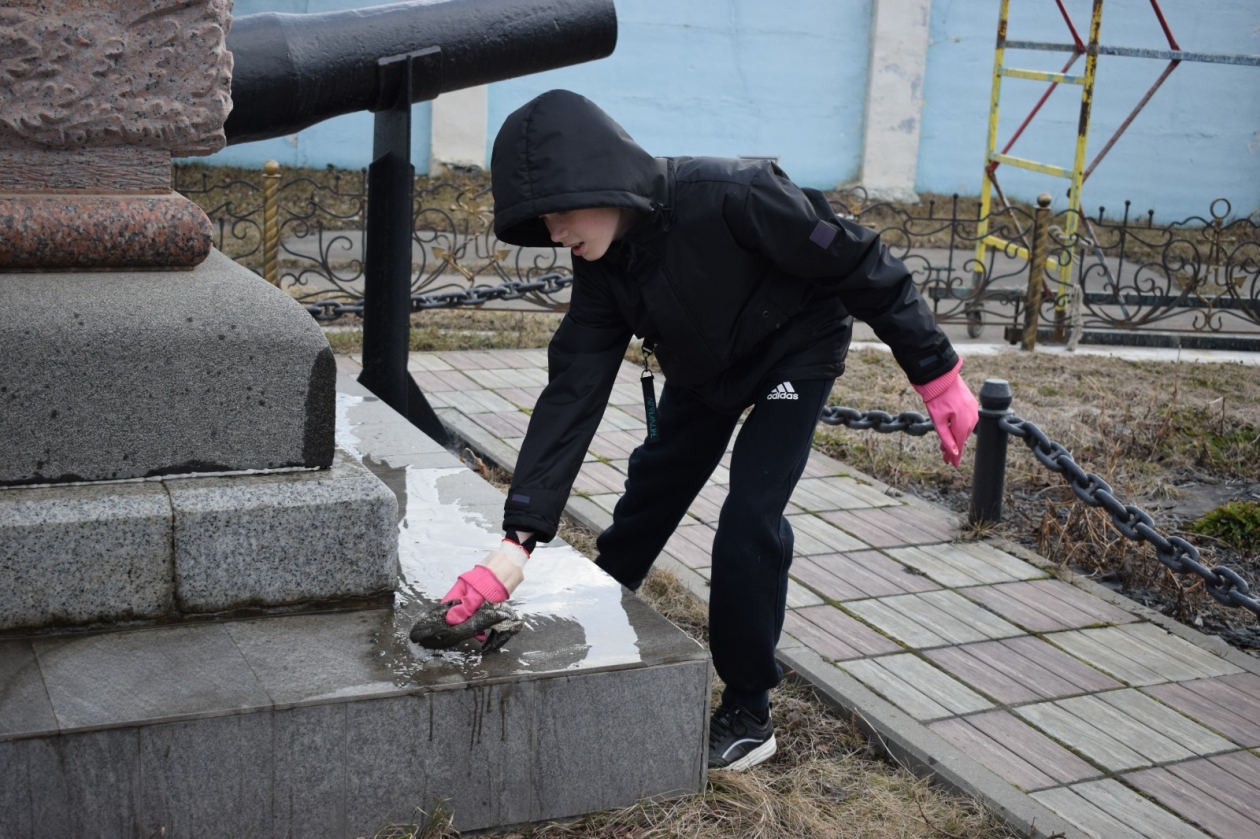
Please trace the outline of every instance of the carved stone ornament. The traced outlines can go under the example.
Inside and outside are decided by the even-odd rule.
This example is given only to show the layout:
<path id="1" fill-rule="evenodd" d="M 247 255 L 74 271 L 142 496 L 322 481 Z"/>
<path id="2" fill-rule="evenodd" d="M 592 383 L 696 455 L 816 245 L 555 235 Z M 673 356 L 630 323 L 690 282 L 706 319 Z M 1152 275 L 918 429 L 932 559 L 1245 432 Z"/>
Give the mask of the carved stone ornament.
<path id="1" fill-rule="evenodd" d="M 0 0 L 0 146 L 34 145 L 63 148 L 133 145 L 166 150 L 177 156 L 209 154 L 225 146 L 223 125 L 229 111 L 232 58 L 224 43 L 230 20 L 230 0 Z"/>

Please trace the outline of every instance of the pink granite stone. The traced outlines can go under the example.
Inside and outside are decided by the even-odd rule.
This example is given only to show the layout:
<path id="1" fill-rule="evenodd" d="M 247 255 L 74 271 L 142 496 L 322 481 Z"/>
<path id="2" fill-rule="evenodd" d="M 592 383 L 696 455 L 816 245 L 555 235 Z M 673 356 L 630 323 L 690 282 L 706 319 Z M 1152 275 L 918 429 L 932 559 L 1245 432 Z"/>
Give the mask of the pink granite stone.
<path id="1" fill-rule="evenodd" d="M 177 193 L 165 195 L 103 195 L 81 194 L 40 195 L 0 195 L 0 270 L 192 267 L 207 258 L 212 242 L 212 226 L 202 209 Z"/>

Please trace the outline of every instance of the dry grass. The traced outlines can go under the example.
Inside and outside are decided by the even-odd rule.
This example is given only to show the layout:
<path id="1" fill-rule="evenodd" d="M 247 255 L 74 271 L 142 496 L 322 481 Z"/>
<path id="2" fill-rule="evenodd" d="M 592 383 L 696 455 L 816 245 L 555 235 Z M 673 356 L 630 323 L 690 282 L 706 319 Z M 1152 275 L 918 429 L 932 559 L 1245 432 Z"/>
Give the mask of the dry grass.
<path id="1" fill-rule="evenodd" d="M 533 348 L 545 348 L 562 318 L 559 314 L 502 310 L 445 309 L 428 311 L 413 315 L 410 342 L 410 351 L 440 351 Z M 357 319 L 343 318 L 353 328 L 327 331 L 326 336 L 336 353 L 354 353 L 362 350 L 362 329 L 357 327 Z"/>

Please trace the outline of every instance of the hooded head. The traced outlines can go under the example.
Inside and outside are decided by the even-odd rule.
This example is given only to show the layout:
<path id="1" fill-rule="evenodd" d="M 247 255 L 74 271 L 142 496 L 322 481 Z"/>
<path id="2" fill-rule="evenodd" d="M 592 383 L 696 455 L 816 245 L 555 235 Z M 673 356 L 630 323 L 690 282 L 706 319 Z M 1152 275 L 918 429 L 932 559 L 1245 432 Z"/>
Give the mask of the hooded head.
<path id="1" fill-rule="evenodd" d="M 509 115 L 494 141 L 491 164 L 492 189 L 495 203 L 494 229 L 500 241 L 521 246 L 546 247 L 554 244 L 541 215 L 585 208 L 616 207 L 649 213 L 666 192 L 666 164 L 645 152 L 616 122 L 590 100 L 567 90 L 552 90 L 537 97 Z"/>

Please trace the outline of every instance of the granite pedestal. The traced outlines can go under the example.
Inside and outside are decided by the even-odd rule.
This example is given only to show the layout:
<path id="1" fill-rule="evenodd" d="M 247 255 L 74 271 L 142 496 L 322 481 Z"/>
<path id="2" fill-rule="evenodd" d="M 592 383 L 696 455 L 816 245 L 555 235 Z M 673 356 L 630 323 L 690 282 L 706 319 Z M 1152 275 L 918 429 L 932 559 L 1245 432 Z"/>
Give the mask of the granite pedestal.
<path id="1" fill-rule="evenodd" d="M 192 473 L 330 466 L 332 459 L 335 362 L 326 340 L 313 320 L 287 295 L 215 250 L 193 270 L 16 273 L 0 274 L 0 344 L 4 353 L 0 372 L 0 486 L 114 480 Z"/>
<path id="2" fill-rule="evenodd" d="M 527 627 L 501 651 L 483 656 L 471 648 L 431 654 L 405 638 L 415 616 L 498 542 L 502 495 L 348 378 L 339 381 L 338 443 L 388 484 L 399 499 L 398 537 L 402 577 L 394 607 L 0 641 L 0 837 L 143 836 L 266 836 L 341 837 L 367 835 L 445 803 L 461 830 L 572 816 L 656 796 L 698 791 L 704 782 L 710 669 L 707 652 L 563 543 L 540 546 L 514 599 Z"/>

